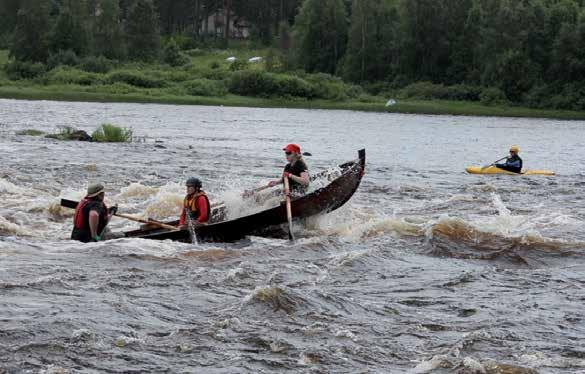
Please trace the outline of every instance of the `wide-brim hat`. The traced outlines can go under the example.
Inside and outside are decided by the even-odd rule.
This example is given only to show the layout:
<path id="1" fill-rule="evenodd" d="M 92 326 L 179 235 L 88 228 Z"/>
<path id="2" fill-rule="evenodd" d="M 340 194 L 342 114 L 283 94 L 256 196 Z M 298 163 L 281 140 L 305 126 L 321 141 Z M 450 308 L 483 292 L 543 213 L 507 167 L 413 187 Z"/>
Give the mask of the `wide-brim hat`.
<path id="1" fill-rule="evenodd" d="M 105 191 L 105 187 L 101 184 L 97 183 L 99 184 L 92 184 L 88 187 L 87 192 L 87 197 L 92 198 L 90 197 L 94 197 Z"/>

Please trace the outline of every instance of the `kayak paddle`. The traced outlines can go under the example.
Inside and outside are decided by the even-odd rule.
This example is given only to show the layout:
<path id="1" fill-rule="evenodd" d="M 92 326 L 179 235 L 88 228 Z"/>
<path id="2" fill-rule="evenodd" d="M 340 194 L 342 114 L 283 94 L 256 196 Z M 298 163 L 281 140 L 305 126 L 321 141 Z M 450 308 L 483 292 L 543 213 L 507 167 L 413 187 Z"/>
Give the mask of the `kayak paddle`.
<path id="1" fill-rule="evenodd" d="M 499 162 L 504 160 L 507 159 L 507 156 L 502 158 L 498 160 L 497 160 L 490 164 L 482 167 L 482 170 L 492 166 Z"/>

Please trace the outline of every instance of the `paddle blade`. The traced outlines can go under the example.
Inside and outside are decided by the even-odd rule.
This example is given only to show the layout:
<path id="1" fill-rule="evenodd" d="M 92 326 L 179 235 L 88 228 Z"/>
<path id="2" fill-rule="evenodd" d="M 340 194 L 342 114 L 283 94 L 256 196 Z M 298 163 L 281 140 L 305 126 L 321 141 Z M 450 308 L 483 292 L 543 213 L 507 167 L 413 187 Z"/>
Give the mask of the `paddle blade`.
<path id="1" fill-rule="evenodd" d="M 76 209 L 79 203 L 80 202 L 65 199 L 61 199 L 61 201 L 60 205 L 63 207 L 72 209 Z"/>

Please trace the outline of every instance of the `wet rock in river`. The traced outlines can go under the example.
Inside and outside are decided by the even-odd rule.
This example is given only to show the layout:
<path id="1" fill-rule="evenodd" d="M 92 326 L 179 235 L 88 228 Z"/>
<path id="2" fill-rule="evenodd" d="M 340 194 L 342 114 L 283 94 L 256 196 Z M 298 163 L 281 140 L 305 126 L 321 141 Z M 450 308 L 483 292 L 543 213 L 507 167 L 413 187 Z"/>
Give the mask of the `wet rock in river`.
<path id="1" fill-rule="evenodd" d="M 70 130 L 68 131 L 63 131 L 57 134 L 51 134 L 44 136 L 47 138 L 66 141 L 88 141 L 86 142 L 92 141 L 92 137 L 86 132 L 82 130 Z"/>

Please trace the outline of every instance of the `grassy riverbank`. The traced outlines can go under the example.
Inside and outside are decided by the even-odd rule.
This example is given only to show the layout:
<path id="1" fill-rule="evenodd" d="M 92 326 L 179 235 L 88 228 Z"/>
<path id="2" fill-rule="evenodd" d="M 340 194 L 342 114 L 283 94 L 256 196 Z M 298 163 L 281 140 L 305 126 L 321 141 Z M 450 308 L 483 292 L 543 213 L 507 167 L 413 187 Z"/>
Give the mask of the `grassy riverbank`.
<path id="1" fill-rule="evenodd" d="M 166 104 L 285 108 L 332 109 L 421 114 L 525 117 L 584 120 L 585 112 L 532 109 L 508 105 L 483 105 L 479 102 L 438 100 L 397 99 L 397 105 L 390 107 L 385 106 L 388 97 L 370 95 L 358 86 L 350 85 L 332 77 L 323 75 L 303 75 L 299 77 L 285 74 L 265 73 L 266 63 L 246 64 L 239 69 L 234 69 L 226 58 L 233 55 L 240 61 L 245 61 L 254 56 L 266 56 L 267 51 L 241 51 L 193 52 L 188 65 L 174 68 L 166 65 L 124 64 L 103 67 L 103 72 L 84 71 L 81 67 L 62 66 L 39 73 L 34 77 L 26 79 L 17 79 L 9 74 L 4 67 L 9 61 L 7 51 L 0 51 L 0 98 L 71 101 L 157 103 Z M 263 91 L 274 92 L 264 97 Z M 233 92 L 241 92 L 247 95 L 238 95 Z"/>

